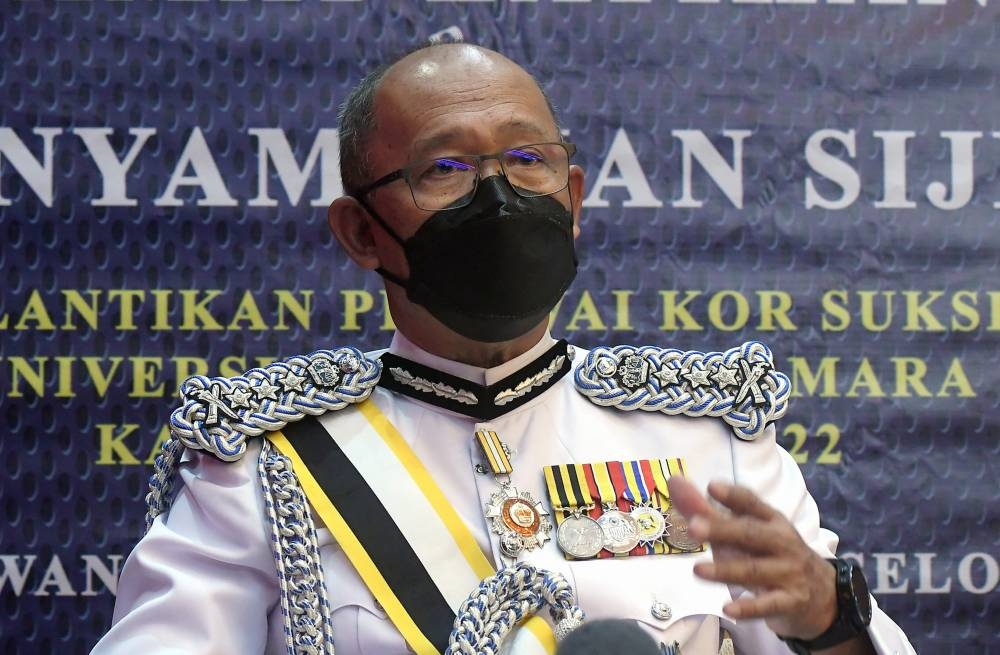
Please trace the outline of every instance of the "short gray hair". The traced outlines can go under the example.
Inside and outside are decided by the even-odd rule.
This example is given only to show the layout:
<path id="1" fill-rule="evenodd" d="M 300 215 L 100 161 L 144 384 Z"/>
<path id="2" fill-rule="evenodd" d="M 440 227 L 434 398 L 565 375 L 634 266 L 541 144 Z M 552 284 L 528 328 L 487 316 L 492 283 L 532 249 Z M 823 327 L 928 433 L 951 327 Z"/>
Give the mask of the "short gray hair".
<path id="1" fill-rule="evenodd" d="M 367 149 L 367 142 L 376 129 L 375 106 L 375 97 L 382 81 L 389 70 L 397 62 L 413 53 L 429 48 L 447 45 L 447 41 L 438 43 L 426 43 L 397 55 L 378 66 L 362 78 L 349 94 L 339 110 L 340 170 L 344 193 L 349 196 L 355 196 L 371 180 L 370 162 Z M 556 109 L 548 95 L 542 87 L 538 85 L 559 131 L 560 125 Z"/>
<path id="2" fill-rule="evenodd" d="M 376 126 L 374 101 L 376 93 L 386 73 L 399 58 L 380 65 L 366 75 L 362 79 L 352 90 L 340 108 L 339 112 L 340 168 L 342 183 L 346 195 L 353 196 L 366 184 L 370 176 L 370 164 L 367 154 L 367 140 L 374 131 Z"/>

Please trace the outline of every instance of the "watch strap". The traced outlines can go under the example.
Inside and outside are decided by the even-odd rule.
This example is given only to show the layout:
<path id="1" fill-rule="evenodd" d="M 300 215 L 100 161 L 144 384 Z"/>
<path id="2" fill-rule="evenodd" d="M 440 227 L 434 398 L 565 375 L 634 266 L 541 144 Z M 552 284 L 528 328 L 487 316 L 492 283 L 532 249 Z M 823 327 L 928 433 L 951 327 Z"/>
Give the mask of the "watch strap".
<path id="1" fill-rule="evenodd" d="M 870 614 L 861 617 L 855 594 L 860 593 L 868 594 L 867 585 L 862 589 L 855 589 L 853 578 L 854 565 L 845 560 L 837 558 L 826 559 L 836 568 L 837 615 L 828 629 L 813 639 L 805 640 L 797 638 L 778 636 L 795 655 L 809 655 L 815 651 L 831 648 L 854 638 L 864 631 L 871 619 Z"/>

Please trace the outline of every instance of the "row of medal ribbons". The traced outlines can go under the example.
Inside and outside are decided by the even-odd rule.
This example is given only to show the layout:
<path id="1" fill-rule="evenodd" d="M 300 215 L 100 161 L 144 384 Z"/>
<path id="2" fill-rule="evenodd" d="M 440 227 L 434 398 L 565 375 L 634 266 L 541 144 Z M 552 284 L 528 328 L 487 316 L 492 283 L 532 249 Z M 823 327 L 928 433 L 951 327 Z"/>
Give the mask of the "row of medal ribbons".
<path id="1" fill-rule="evenodd" d="M 704 545 L 689 536 L 685 518 L 672 506 L 666 481 L 673 475 L 684 475 L 684 464 L 681 458 L 673 458 L 544 466 L 543 470 L 550 502 L 554 510 L 557 526 L 556 542 L 568 560 L 698 552 L 704 551 Z"/>

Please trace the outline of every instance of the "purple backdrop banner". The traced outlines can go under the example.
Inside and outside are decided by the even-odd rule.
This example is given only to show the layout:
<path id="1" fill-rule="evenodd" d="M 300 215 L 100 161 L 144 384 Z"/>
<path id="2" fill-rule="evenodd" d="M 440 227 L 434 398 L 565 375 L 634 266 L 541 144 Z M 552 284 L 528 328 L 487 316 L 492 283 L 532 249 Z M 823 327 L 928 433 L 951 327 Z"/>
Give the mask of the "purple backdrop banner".
<path id="1" fill-rule="evenodd" d="M 181 379 L 194 373 L 233 375 L 274 359 L 333 345 L 382 348 L 391 334 L 378 279 L 355 270 L 327 232 L 324 209 L 339 193 L 336 108 L 364 72 L 389 55 L 433 37 L 464 39 L 495 48 L 532 70 L 550 95 L 588 173 L 579 276 L 552 317 L 553 332 L 583 346 L 628 343 L 720 351 L 750 338 L 765 341 L 794 382 L 794 397 L 779 437 L 800 464 L 827 526 L 842 534 L 842 550 L 862 562 L 879 601 L 925 654 L 998 652 L 998 384 L 1000 380 L 1000 11 L 992 0 L 793 0 L 405 2 L 303 0 L 299 2 L 8 2 L 0 10 L 0 261 L 6 284 L 0 294 L 0 531 L 0 650 L 12 653 L 86 653 L 109 625 L 119 567 L 142 532 L 144 487 Z"/>

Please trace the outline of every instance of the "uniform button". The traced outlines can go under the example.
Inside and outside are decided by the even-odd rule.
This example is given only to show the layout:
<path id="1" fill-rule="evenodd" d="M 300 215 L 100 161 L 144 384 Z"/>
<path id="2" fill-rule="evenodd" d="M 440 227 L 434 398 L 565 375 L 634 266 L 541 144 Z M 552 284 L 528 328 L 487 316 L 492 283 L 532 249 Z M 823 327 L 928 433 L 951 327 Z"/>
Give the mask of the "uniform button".
<path id="1" fill-rule="evenodd" d="M 655 618 L 665 621 L 670 619 L 672 615 L 672 612 L 669 605 L 660 601 L 654 601 L 651 606 L 650 611 L 651 615 Z"/>

